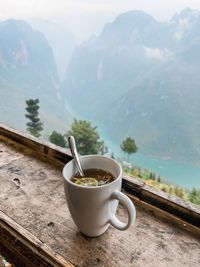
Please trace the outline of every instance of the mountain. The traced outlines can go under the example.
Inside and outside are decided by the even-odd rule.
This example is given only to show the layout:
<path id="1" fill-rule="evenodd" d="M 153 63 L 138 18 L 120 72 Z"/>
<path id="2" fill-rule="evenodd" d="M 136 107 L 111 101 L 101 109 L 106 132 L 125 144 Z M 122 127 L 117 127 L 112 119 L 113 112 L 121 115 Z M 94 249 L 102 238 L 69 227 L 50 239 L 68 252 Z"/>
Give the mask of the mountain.
<path id="1" fill-rule="evenodd" d="M 65 126 L 70 119 L 70 115 L 65 113 L 64 104 L 60 94 L 60 84 L 53 56 L 52 50 L 44 36 L 39 32 L 32 29 L 30 25 L 23 21 L 22 20 L 7 20 L 0 23 L 0 111 L 0 121 L 1 121 L 19 129 L 25 130 L 25 100 L 31 98 L 40 98 L 40 115 L 41 119 L 44 123 L 46 133 L 53 129 L 66 130 Z"/>
<path id="2" fill-rule="evenodd" d="M 63 89 L 68 105 L 83 117 L 93 120 L 98 125 L 103 126 L 110 140 L 119 145 L 124 137 L 129 136 L 134 137 L 142 153 L 163 158 L 168 158 L 200 165 L 200 143 L 199 139 L 200 125 L 200 95 L 199 91 L 200 85 L 199 71 L 200 65 L 200 11 L 187 9 L 175 15 L 169 22 L 162 23 L 156 20 L 151 16 L 141 11 L 132 11 L 119 15 L 112 23 L 106 24 L 103 30 L 99 36 L 91 38 L 75 49 L 64 83 Z"/>
<path id="3" fill-rule="evenodd" d="M 67 67 L 71 58 L 72 54 L 76 44 L 76 42 L 75 38 L 72 33 L 68 32 L 65 28 L 57 24 L 50 21 L 45 20 L 37 18 L 29 20 L 28 21 L 33 28 L 34 29 L 39 31 L 44 34 L 49 43 L 52 48 L 57 67 L 58 73 L 61 81 L 62 80 L 64 79 L 66 73 Z"/>

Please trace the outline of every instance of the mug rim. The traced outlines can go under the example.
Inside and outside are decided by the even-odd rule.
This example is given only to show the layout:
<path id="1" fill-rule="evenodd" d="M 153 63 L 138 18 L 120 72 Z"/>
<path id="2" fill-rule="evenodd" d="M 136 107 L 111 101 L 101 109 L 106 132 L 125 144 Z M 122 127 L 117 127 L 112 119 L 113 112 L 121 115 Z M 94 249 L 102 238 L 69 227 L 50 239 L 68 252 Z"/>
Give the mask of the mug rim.
<path id="1" fill-rule="evenodd" d="M 95 155 L 90 154 L 92 155 L 88 155 L 80 156 L 80 158 L 85 158 L 89 157 L 89 158 L 93 157 L 98 158 L 102 158 L 110 160 L 114 162 L 119 169 L 119 173 L 118 177 L 111 182 L 107 184 L 98 186 L 84 186 L 73 183 L 70 179 L 71 178 L 66 178 L 64 173 L 65 171 L 65 170 L 69 164 L 73 164 L 74 160 L 75 159 L 70 160 L 63 168 L 62 174 L 65 181 L 70 183 L 72 185 L 79 188 L 90 189 L 97 189 L 95 190 L 102 188 L 107 187 L 113 184 L 119 180 L 122 176 L 122 168 L 120 164 L 116 160 L 106 156 L 100 155 L 93 154 Z"/>

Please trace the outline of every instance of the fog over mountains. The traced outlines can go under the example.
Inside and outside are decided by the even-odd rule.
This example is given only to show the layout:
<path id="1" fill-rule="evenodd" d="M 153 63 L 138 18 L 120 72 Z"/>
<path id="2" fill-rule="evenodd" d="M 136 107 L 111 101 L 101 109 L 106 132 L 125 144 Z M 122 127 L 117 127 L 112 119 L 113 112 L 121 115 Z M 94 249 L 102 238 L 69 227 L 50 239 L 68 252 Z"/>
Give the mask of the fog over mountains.
<path id="1" fill-rule="evenodd" d="M 25 100 L 31 98 L 39 98 L 41 107 L 40 114 L 41 119 L 44 123 L 46 133 L 47 131 L 58 128 L 63 131 L 66 127 L 63 122 L 68 123 L 70 116 L 64 109 L 64 102 L 61 95 L 60 89 L 61 83 L 60 83 L 52 50 L 49 44 L 42 33 L 33 30 L 30 25 L 23 21 L 17 20 L 8 20 L 0 23 L 0 121 L 8 124 L 19 129 L 25 129 Z"/>
<path id="2" fill-rule="evenodd" d="M 41 101 L 41 118 L 47 126 L 47 130 L 54 129 L 62 132 L 73 116 L 65 109 L 64 104 L 81 117 L 92 120 L 95 125 L 101 125 L 111 141 L 119 145 L 124 137 L 129 136 L 134 137 L 142 153 L 163 158 L 169 158 L 200 165 L 200 74 L 200 12 L 188 8 L 177 14 L 168 22 L 159 22 L 149 15 L 142 11 L 131 11 L 121 14 L 112 22 L 106 24 L 100 35 L 92 37 L 77 47 L 73 36 L 50 23 L 39 20 L 30 22 L 33 28 L 26 22 L 14 20 L 0 22 L 0 120 L 11 124 L 17 128 L 23 128 L 25 124 L 24 110 L 25 106 L 25 99 L 32 97 L 39 97 Z"/>
<path id="3" fill-rule="evenodd" d="M 37 18 L 29 20 L 28 21 L 33 28 L 34 29 L 43 33 L 45 37 L 48 41 L 53 51 L 54 56 L 56 65 L 57 65 L 58 74 L 61 81 L 65 78 L 67 68 L 69 63 L 76 44 L 76 40 L 72 33 L 69 32 L 63 27 L 62 26 L 47 20 L 44 20 Z"/>
<path id="4" fill-rule="evenodd" d="M 141 11 L 131 11 L 120 15 L 111 23 L 106 24 L 101 34 L 85 42 L 75 50 L 67 74 L 63 88 L 68 105 L 82 115 L 104 126 L 111 139 L 119 144 L 125 136 L 133 136 L 138 144 L 142 153 L 194 163 L 199 163 L 200 149 L 200 77 L 199 73 L 200 67 L 200 12 L 192 10 L 188 8 L 177 14 L 168 22 L 164 23 L 158 22 L 151 16 Z"/>

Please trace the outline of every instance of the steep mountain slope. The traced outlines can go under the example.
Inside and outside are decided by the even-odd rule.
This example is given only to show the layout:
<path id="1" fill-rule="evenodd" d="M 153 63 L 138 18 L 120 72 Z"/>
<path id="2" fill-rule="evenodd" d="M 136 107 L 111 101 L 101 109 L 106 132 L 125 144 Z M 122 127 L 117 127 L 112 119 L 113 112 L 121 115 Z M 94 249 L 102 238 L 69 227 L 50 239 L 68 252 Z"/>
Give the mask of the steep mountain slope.
<path id="1" fill-rule="evenodd" d="M 198 135 L 200 131 L 200 110 L 199 106 L 200 98 L 199 88 L 200 84 L 199 72 L 200 62 L 199 52 L 200 44 L 200 12 L 187 9 L 175 15 L 169 23 L 160 23 L 146 13 L 138 11 L 127 12 L 119 16 L 111 23 L 106 25 L 100 36 L 89 40 L 80 46 L 74 53 L 63 88 L 69 105 L 77 110 L 81 115 L 93 120 L 98 124 L 103 125 L 112 140 L 119 144 L 124 137 L 128 135 L 135 137 L 141 152 L 152 155 L 200 164 L 199 158 L 200 154 L 200 143 Z"/>
<path id="2" fill-rule="evenodd" d="M 65 28 L 50 21 L 43 20 L 43 19 L 36 18 L 28 21 L 33 28 L 43 33 L 52 48 L 57 67 L 59 76 L 61 80 L 63 80 L 65 76 L 67 67 L 70 61 L 76 42 L 75 38 L 72 33 L 69 33 Z"/>
<path id="3" fill-rule="evenodd" d="M 31 98 L 40 98 L 41 114 L 41 118 L 45 125 L 46 132 L 54 128 L 64 129 L 66 122 L 70 118 L 63 114 L 64 104 L 60 95 L 60 86 L 52 51 L 47 41 L 41 33 L 33 30 L 28 24 L 23 21 L 15 20 L 8 20 L 0 23 L 0 110 L 0 120 L 17 128 L 25 129 L 25 100 Z"/>

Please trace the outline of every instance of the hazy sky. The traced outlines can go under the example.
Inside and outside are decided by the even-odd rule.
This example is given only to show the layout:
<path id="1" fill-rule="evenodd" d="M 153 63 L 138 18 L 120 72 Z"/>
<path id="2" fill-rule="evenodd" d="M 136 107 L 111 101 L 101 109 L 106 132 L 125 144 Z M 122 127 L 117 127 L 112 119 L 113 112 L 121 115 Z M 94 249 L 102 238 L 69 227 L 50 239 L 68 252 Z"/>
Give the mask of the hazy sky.
<path id="1" fill-rule="evenodd" d="M 130 10 L 136 9 L 143 10 L 160 20 L 168 20 L 175 13 L 187 7 L 200 10 L 200 0 L 123 0 L 49 0 L 0 0 L 0 20 L 11 18 L 15 18 L 26 19 L 36 17 L 58 21 L 66 24 L 67 28 L 72 28 L 72 31 L 79 31 L 79 25 L 83 34 L 84 31 L 90 34 L 93 32 L 98 32 L 106 21 L 112 21 L 117 14 Z"/>

